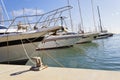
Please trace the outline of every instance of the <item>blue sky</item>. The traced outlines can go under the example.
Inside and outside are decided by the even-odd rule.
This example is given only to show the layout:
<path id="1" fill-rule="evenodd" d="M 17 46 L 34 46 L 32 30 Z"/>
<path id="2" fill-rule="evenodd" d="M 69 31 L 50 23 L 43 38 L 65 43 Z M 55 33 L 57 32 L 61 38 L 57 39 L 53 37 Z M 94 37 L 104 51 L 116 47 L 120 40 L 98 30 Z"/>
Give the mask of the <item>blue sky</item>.
<path id="1" fill-rule="evenodd" d="M 12 11 L 16 12 L 16 15 L 20 15 L 22 14 L 22 10 L 24 7 L 29 14 L 33 14 L 33 13 L 37 7 L 38 10 L 39 8 L 39 13 L 46 12 L 50 11 L 57 8 L 62 7 L 67 5 L 67 0 L 4 0 L 5 5 L 9 16 L 11 16 Z M 96 6 L 99 5 L 101 14 L 102 22 L 103 25 L 109 32 L 120 33 L 120 5 L 119 6 L 120 0 L 93 0 L 94 2 L 94 10 L 95 16 L 96 26 L 98 26 L 98 17 L 97 10 Z M 91 0 L 80 0 L 82 12 L 84 26 L 86 30 L 92 30 L 94 29 L 92 13 L 91 4 Z M 78 25 L 80 21 L 78 9 L 77 0 L 70 0 L 70 3 L 73 7 L 72 11 L 71 9 L 72 14 L 74 29 L 74 31 L 77 30 Z"/>

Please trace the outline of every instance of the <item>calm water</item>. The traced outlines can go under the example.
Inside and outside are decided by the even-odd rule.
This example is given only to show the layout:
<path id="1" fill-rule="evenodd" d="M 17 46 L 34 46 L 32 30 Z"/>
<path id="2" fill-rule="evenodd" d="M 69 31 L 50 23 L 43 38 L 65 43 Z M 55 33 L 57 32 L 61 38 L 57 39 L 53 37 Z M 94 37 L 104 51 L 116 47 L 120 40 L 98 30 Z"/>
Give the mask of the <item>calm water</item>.
<path id="1" fill-rule="evenodd" d="M 115 70 L 120 71 L 120 35 L 113 35 L 115 36 L 105 39 L 96 40 L 91 43 L 82 44 L 78 44 L 74 45 L 74 47 L 62 49 L 47 50 L 43 51 L 38 51 L 37 53 L 33 53 L 32 57 L 33 56 L 41 56 L 42 59 L 44 64 L 47 64 L 48 66 L 57 67 L 61 67 L 63 65 L 64 67 L 71 68 L 83 68 L 92 69 L 109 70 Z M 31 61 L 28 61 L 27 65 L 32 65 Z"/>

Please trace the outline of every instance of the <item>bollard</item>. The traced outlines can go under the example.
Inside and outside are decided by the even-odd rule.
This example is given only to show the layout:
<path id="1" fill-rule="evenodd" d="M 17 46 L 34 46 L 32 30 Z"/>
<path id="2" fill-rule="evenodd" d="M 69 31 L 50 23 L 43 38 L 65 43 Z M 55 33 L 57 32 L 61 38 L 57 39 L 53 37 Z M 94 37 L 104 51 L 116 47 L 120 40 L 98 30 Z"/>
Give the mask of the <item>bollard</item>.
<path id="1" fill-rule="evenodd" d="M 36 65 L 31 67 L 30 70 L 34 71 L 38 71 L 44 69 L 45 67 L 42 62 L 41 58 L 39 57 L 32 57 L 34 58 L 30 58 L 34 61 L 35 61 Z"/>

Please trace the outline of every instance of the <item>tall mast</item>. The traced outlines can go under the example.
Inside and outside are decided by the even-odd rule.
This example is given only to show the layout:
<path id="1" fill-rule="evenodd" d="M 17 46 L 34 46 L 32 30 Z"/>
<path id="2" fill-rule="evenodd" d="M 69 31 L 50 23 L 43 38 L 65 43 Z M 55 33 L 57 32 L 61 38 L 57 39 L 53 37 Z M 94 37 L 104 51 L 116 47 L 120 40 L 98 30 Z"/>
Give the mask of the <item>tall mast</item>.
<path id="1" fill-rule="evenodd" d="M 3 0 L 1 0 L 2 6 L 8 19 L 9 20 L 10 19 L 8 14 L 4 3 Z"/>
<path id="2" fill-rule="evenodd" d="M 3 18 L 3 11 L 1 5 L 0 7 L 0 22 L 1 20 L 0 24 L 4 25 Z"/>
<path id="3" fill-rule="evenodd" d="M 99 24 L 100 30 L 102 33 L 103 30 L 102 25 L 100 12 L 99 7 L 98 5 L 97 7 L 99 19 Z"/>
<path id="4" fill-rule="evenodd" d="M 69 15 L 70 19 L 71 29 L 73 32 L 73 23 L 71 15 L 71 10 L 69 8 Z M 67 0 L 68 6 L 70 6 L 69 0 Z"/>
<path id="5" fill-rule="evenodd" d="M 91 4 L 92 8 L 93 19 L 95 30 L 96 32 L 97 30 L 95 19 L 94 11 L 93 0 L 91 0 Z"/>
<path id="6" fill-rule="evenodd" d="M 83 26 L 83 22 L 82 13 L 81 9 L 80 2 L 81 1 L 77 0 L 78 2 L 79 13 L 80 17 L 80 22 L 81 20 L 79 27 L 80 30 L 82 30 Z"/>

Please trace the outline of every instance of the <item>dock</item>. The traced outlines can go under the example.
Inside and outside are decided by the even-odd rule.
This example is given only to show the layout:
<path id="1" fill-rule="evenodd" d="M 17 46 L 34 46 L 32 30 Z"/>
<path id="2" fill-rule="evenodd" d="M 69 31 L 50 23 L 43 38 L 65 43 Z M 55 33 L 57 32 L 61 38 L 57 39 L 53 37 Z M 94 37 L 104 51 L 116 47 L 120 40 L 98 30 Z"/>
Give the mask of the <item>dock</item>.
<path id="1" fill-rule="evenodd" d="M 29 70 L 31 66 L 17 65 L 8 65 L 0 64 L 0 80 L 120 80 L 120 71 L 110 71 L 98 70 L 84 69 L 72 68 L 68 68 L 52 67 L 48 67 L 42 70 L 38 71 L 31 71 Z"/>

